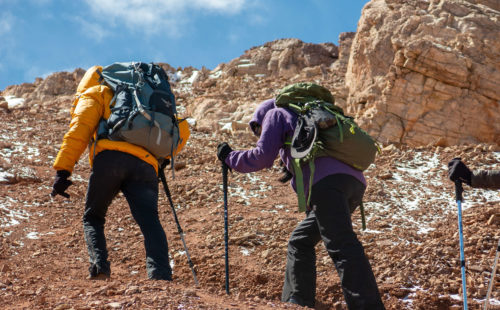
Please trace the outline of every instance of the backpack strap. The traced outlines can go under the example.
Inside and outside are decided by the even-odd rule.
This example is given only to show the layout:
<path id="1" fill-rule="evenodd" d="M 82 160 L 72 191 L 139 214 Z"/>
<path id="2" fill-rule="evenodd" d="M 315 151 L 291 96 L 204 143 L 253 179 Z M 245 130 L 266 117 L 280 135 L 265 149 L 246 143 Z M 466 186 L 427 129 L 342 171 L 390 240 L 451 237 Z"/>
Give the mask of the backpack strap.
<path id="1" fill-rule="evenodd" d="M 305 212 L 306 210 L 306 203 L 304 187 L 303 180 L 303 175 L 302 170 L 300 166 L 300 160 L 298 159 L 292 159 L 292 165 L 294 169 L 295 180 L 298 199 L 298 203 L 299 211 L 301 212 Z"/>
<path id="2" fill-rule="evenodd" d="M 312 148 L 314 149 L 310 152 L 313 153 L 308 163 L 310 170 L 307 199 L 306 199 L 302 168 L 301 167 L 301 159 L 292 159 L 292 166 L 294 170 L 294 174 L 295 178 L 297 194 L 298 198 L 298 206 L 300 212 L 305 212 L 308 205 L 310 205 L 310 201 L 312 192 L 312 187 L 314 179 L 315 167 L 314 163 L 315 159 L 314 153 L 316 148 Z"/>
<path id="3" fill-rule="evenodd" d="M 366 230 L 366 226 L 365 215 L 363 201 L 361 201 L 360 205 L 360 209 L 362 224 L 362 229 L 365 230 Z"/>

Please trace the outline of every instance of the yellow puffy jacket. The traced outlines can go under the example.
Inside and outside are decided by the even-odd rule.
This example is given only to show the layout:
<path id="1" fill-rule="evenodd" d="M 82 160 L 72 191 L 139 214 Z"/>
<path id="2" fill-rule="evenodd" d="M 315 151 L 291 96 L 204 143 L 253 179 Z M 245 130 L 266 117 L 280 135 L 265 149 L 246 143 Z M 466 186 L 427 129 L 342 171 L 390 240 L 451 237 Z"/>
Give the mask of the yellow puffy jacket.
<path id="1" fill-rule="evenodd" d="M 62 144 L 54 163 L 53 168 L 57 170 L 65 170 L 72 172 L 81 155 L 92 140 L 95 135 L 98 124 L 101 118 L 107 119 L 110 115 L 110 111 L 109 104 L 113 96 L 113 92 L 109 87 L 102 85 L 97 85 L 89 88 L 81 95 L 76 106 L 74 108 L 71 113 L 72 118 L 70 124 L 70 128 L 64 136 Z M 93 163 L 93 156 L 104 150 L 113 150 L 120 151 L 131 154 L 152 165 L 158 173 L 158 161 L 154 156 L 142 147 L 127 142 L 117 141 L 113 141 L 106 139 L 101 139 L 97 141 L 96 149 L 94 154 L 94 143 L 91 144 L 89 150 L 89 159 L 91 167 Z M 174 152 L 174 156 L 183 148 L 189 138 L 190 132 L 187 121 L 184 120 L 179 122 L 180 138 L 180 142 L 177 148 Z"/>

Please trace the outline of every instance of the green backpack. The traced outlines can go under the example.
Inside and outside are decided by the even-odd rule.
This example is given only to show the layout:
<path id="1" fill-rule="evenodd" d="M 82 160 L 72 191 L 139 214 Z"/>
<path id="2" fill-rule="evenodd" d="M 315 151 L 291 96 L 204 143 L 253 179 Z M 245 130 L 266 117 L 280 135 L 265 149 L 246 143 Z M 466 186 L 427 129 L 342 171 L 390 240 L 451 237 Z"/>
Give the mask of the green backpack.
<path id="1" fill-rule="evenodd" d="M 374 162 L 376 154 L 380 149 L 376 141 L 356 124 L 353 118 L 345 115 L 340 107 L 334 105 L 334 98 L 328 89 L 313 83 L 296 83 L 283 88 L 275 99 L 276 106 L 287 108 L 298 115 L 297 125 L 292 138 L 286 143 L 290 145 L 293 160 L 294 172 L 297 184 L 297 191 L 299 198 L 299 211 L 305 211 L 305 206 L 309 203 L 314 171 L 314 158 L 327 156 L 335 158 L 361 171 L 365 170 Z M 311 172 L 309 186 L 309 193 L 306 204 L 301 167 L 305 164 L 309 165 Z"/>

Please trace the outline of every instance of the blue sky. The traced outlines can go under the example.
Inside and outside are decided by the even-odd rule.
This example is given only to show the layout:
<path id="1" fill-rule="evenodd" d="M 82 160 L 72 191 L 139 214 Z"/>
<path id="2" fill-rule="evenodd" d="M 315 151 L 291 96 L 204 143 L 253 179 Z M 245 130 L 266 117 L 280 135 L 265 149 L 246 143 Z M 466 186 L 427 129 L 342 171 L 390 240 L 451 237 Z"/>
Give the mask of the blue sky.
<path id="1" fill-rule="evenodd" d="M 280 38 L 297 38 L 305 42 L 317 43 L 330 42 L 337 43 L 340 32 L 355 31 L 362 8 L 369 0 L 114 0 L 0 0 L 0 91 L 9 85 L 27 82 L 32 83 L 36 77 L 44 77 L 56 71 L 71 71 L 79 67 L 86 69 L 95 64 L 105 65 L 118 61 L 166 62 L 175 67 L 192 66 L 198 68 L 204 66 L 210 69 L 239 56 L 252 47 Z"/>

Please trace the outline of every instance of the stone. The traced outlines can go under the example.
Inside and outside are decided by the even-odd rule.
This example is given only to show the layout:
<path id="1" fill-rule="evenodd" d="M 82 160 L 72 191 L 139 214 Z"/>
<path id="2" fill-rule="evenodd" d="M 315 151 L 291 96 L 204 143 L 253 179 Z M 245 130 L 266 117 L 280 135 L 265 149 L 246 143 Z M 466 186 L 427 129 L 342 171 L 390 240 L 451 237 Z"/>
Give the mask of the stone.
<path id="1" fill-rule="evenodd" d="M 11 271 L 10 267 L 8 266 L 9 265 L 3 264 L 0 270 L 0 272 L 5 273 Z"/>
<path id="2" fill-rule="evenodd" d="M 487 223 L 487 225 L 499 225 L 500 223 L 500 214 L 492 214 L 488 220 Z"/>

